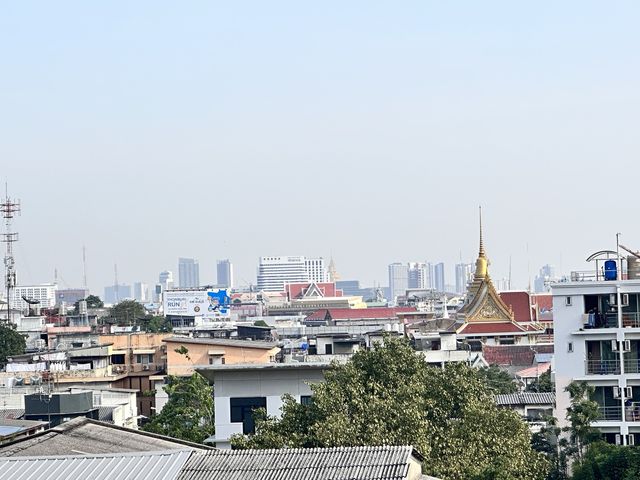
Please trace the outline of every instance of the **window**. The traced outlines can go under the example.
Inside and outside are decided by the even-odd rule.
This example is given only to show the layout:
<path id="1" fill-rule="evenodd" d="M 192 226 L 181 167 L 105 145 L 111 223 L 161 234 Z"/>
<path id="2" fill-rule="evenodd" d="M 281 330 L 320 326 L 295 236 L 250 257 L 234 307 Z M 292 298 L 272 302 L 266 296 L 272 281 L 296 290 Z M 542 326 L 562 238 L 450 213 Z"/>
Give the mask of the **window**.
<path id="1" fill-rule="evenodd" d="M 567 306 L 571 306 L 572 304 L 572 297 L 568 296 L 566 296 L 565 299 L 565 305 Z"/>
<path id="2" fill-rule="evenodd" d="M 333 353 L 333 345 L 331 344 L 326 344 L 325 347 L 325 354 L 329 354 L 328 355 Z"/>
<path id="3" fill-rule="evenodd" d="M 300 397 L 300 401 L 301 405 L 310 405 L 310 404 L 312 400 L 312 396 L 308 395 L 303 395 Z"/>
<path id="4" fill-rule="evenodd" d="M 116 355 L 111 355 L 111 363 L 114 365 L 121 365 L 125 364 L 125 355 L 123 354 L 114 354 Z"/>
<path id="5" fill-rule="evenodd" d="M 153 363 L 153 355 L 149 354 L 137 354 L 136 357 L 136 363 L 142 364 L 146 364 Z"/>
<path id="6" fill-rule="evenodd" d="M 230 398 L 231 423 L 243 423 L 243 434 L 250 434 L 255 433 L 255 425 L 253 417 L 253 410 L 259 408 L 266 408 L 266 397 L 248 397 L 244 398 Z"/>
<path id="7" fill-rule="evenodd" d="M 573 344 L 572 342 L 568 342 L 567 347 L 567 351 L 568 353 L 572 353 L 573 351 Z"/>

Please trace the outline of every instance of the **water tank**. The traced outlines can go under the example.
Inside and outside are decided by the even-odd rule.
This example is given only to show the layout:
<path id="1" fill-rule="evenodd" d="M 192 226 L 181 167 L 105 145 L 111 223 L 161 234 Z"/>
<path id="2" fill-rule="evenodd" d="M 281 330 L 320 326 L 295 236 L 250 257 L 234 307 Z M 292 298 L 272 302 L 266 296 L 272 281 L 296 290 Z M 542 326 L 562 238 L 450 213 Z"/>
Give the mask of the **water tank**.
<path id="1" fill-rule="evenodd" d="M 640 259 L 632 255 L 627 256 L 627 265 L 628 279 L 640 279 Z"/>
<path id="2" fill-rule="evenodd" d="M 604 263 L 604 278 L 606 281 L 610 281 L 618 279 L 617 278 L 617 265 L 615 260 L 606 260 Z"/>

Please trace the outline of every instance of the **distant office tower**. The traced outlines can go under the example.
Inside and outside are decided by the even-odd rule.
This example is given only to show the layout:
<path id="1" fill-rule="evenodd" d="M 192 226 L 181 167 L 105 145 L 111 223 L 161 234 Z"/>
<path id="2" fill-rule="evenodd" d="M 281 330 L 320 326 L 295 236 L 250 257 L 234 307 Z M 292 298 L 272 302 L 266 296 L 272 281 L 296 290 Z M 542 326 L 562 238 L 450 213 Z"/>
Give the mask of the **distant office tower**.
<path id="1" fill-rule="evenodd" d="M 430 273 L 427 263 L 413 262 L 408 264 L 408 288 L 413 289 L 426 289 L 430 288 L 431 284 Z"/>
<path id="2" fill-rule="evenodd" d="M 342 290 L 344 296 L 355 296 L 360 295 L 361 289 L 359 280 L 344 280 L 335 282 L 337 290 Z"/>
<path id="3" fill-rule="evenodd" d="M 551 265 L 547 264 L 540 269 L 539 274 L 534 281 L 534 289 L 536 293 L 548 292 L 551 291 L 550 284 L 557 280 L 555 274 L 555 268 Z"/>
<path id="4" fill-rule="evenodd" d="M 121 285 L 114 286 L 114 285 L 105 287 L 104 292 L 104 303 L 109 304 L 115 304 L 124 300 L 132 300 L 132 290 L 130 285 L 121 284 Z"/>
<path id="5" fill-rule="evenodd" d="M 39 301 L 38 307 L 43 308 L 51 308 L 55 306 L 56 302 L 56 298 L 57 284 L 41 284 L 39 285 L 31 285 L 15 286 L 11 293 L 10 308 L 25 310 L 28 308 L 28 303 L 24 301 L 23 297 L 31 300 L 35 300 Z"/>
<path id="6" fill-rule="evenodd" d="M 260 257 L 257 278 L 257 287 L 259 291 L 285 291 L 285 283 L 298 283 L 310 281 L 310 276 L 307 270 L 306 258 L 302 256 L 270 256 L 268 257 Z"/>
<path id="7" fill-rule="evenodd" d="M 395 302 L 396 297 L 400 295 L 405 295 L 409 284 L 409 268 L 407 264 L 399 263 L 391 263 L 388 267 L 389 279 L 389 287 L 390 301 Z"/>
<path id="8" fill-rule="evenodd" d="M 434 275 L 432 285 L 433 289 L 438 292 L 445 292 L 445 268 L 444 263 L 439 263 L 434 266 Z"/>
<path id="9" fill-rule="evenodd" d="M 308 275 L 309 281 L 316 282 L 320 283 L 329 281 L 327 271 L 325 267 L 324 259 L 321 257 L 319 258 L 305 258 L 305 268 Z"/>
<path id="10" fill-rule="evenodd" d="M 192 258 L 179 258 L 179 286 L 182 288 L 194 288 L 200 286 L 199 269 L 199 264 L 197 260 Z"/>
<path id="11" fill-rule="evenodd" d="M 149 300 L 148 295 L 148 287 L 146 283 L 140 282 L 135 282 L 133 286 L 133 298 L 139 302 L 146 302 Z"/>
<path id="12" fill-rule="evenodd" d="M 76 302 L 85 299 L 89 294 L 89 290 L 86 288 L 73 288 L 71 289 L 58 289 L 56 292 L 56 305 L 62 305 L 63 301 L 65 305 L 69 306 L 69 305 L 73 306 Z"/>
<path id="13" fill-rule="evenodd" d="M 233 266 L 229 259 L 219 260 L 217 263 L 217 285 L 221 287 L 229 288 L 233 288 Z"/>
<path id="14" fill-rule="evenodd" d="M 159 275 L 159 282 L 158 282 L 162 287 L 163 290 L 167 290 L 173 288 L 174 286 L 174 282 L 173 275 L 171 271 L 162 271 Z"/>
<path id="15" fill-rule="evenodd" d="M 460 263 L 455 265 L 455 289 L 456 293 L 460 294 L 464 294 L 467 289 L 467 284 L 472 280 L 474 272 L 474 264 Z"/>

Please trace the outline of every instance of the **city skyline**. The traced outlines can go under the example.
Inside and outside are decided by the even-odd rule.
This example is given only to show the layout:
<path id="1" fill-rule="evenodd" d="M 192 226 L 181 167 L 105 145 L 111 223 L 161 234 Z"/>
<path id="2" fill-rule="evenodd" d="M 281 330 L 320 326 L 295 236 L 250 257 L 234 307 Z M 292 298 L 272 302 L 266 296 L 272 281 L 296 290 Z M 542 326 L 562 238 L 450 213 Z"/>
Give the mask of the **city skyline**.
<path id="1" fill-rule="evenodd" d="M 121 281 L 151 283 L 163 268 L 177 273 L 177 257 L 200 258 L 202 283 L 216 283 L 215 258 L 231 258 L 238 287 L 254 282 L 257 259 L 268 254 L 334 258 L 340 277 L 385 285 L 388 264 L 426 258 L 444 262 L 450 280 L 454 263 L 473 261 L 476 248 L 476 205 L 484 206 L 487 250 L 496 279 L 512 273 L 513 287 L 525 288 L 544 264 L 554 264 L 558 272 L 584 269 L 587 253 L 614 248 L 616 231 L 630 248 L 640 248 L 640 227 L 631 222 L 635 190 L 623 183 L 606 197 L 595 174 L 605 163 L 633 175 L 640 141 L 633 132 L 639 99 L 640 61 L 627 46 L 640 40 L 635 23 L 640 6 L 631 2 L 619 9 L 572 1 L 553 6 L 456 4 L 410 1 L 402 6 L 364 3 L 272 6 L 255 1 L 249 9 L 201 2 L 179 6 L 141 1 L 119 10 L 96 4 L 53 5 L 22 2 L 6 7 L 0 20 L 0 49 L 7 74 L 0 77 L 0 126 L 2 130 L 0 182 L 8 182 L 10 196 L 21 199 L 23 209 L 14 226 L 20 237 L 15 249 L 18 284 L 51 282 L 57 269 L 62 287 L 83 287 L 82 246 L 86 246 L 88 284 L 94 293 L 113 283 L 113 265 L 117 262 Z M 243 219 L 230 227 L 225 220 L 234 215 Z M 594 218 L 608 220 L 594 229 Z"/>

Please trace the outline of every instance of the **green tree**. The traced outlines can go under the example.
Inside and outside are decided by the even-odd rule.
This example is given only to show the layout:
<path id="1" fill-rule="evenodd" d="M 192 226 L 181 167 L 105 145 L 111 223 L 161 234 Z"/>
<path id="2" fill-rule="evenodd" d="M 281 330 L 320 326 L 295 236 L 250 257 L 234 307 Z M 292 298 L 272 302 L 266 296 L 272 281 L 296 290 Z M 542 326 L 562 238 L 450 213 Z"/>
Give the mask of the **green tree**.
<path id="1" fill-rule="evenodd" d="M 91 309 L 92 308 L 103 308 L 104 306 L 104 302 L 99 298 L 101 297 L 93 295 L 89 295 L 84 299 L 87 303 L 87 308 Z M 76 314 L 79 310 L 79 301 L 78 301 L 74 303 L 74 307 Z"/>
<path id="2" fill-rule="evenodd" d="M 214 412 L 213 389 L 202 375 L 195 373 L 190 377 L 184 377 L 168 376 L 168 383 L 164 388 L 168 395 L 168 401 L 160 413 L 154 416 L 143 429 L 147 431 L 198 443 L 202 442 L 214 433 Z"/>
<path id="3" fill-rule="evenodd" d="M 527 386 L 526 391 L 533 392 L 555 392 L 555 386 L 551 379 L 551 373 L 550 369 L 540 375 L 536 380 Z"/>
<path id="4" fill-rule="evenodd" d="M 495 407 L 493 392 L 478 375 L 477 371 L 463 364 L 449 364 L 443 369 L 428 366 L 421 357 L 414 352 L 406 341 L 389 337 L 374 349 L 358 351 L 346 365 L 334 364 L 333 368 L 325 373 L 325 381 L 311 386 L 313 393 L 310 405 L 299 405 L 290 397 L 285 397 L 281 418 L 270 417 L 260 410 L 256 415 L 256 435 L 234 437 L 232 441 L 235 448 L 262 448 L 399 444 L 413 444 L 425 457 L 424 465 L 427 473 L 452 480 L 473 479 L 508 479 L 529 480 L 545 478 L 546 464 L 543 455 L 533 451 L 530 444 L 530 433 L 526 424 L 513 412 Z"/>
<path id="5" fill-rule="evenodd" d="M 26 343 L 26 338 L 14 329 L 11 325 L 1 324 L 0 327 L 0 365 L 4 366 L 7 362 L 7 358 L 15 355 L 19 355 L 25 353 Z"/>
<path id="6" fill-rule="evenodd" d="M 141 326 L 144 331 L 152 333 L 158 333 L 171 332 L 173 327 L 171 321 L 162 316 L 146 315 L 136 320 L 136 324 Z"/>
<path id="7" fill-rule="evenodd" d="M 607 480 L 637 480 L 640 476 L 640 448 L 636 447 L 626 447 L 613 445 L 600 441 L 591 445 L 582 462 L 580 465 L 575 466 L 572 480 L 590 480 L 594 479 Z"/>
<path id="8" fill-rule="evenodd" d="M 569 426 L 564 429 L 569 435 L 569 443 L 567 447 L 567 455 L 573 457 L 579 463 L 581 463 L 590 444 L 594 443 L 600 439 L 600 434 L 598 430 L 590 425 L 599 418 L 599 411 L 598 404 L 592 399 L 596 388 L 584 382 L 578 382 L 574 381 L 567 386 L 565 390 L 569 393 L 570 401 L 570 406 L 567 410 L 566 418 L 569 422 Z"/>
<path id="9" fill-rule="evenodd" d="M 146 313 L 144 307 L 136 301 L 132 300 L 124 300 L 111 307 L 109 315 L 110 318 L 110 322 L 115 323 L 131 325 L 139 324 L 141 318 L 145 317 Z"/>
<path id="10" fill-rule="evenodd" d="M 509 373 L 496 365 L 491 365 L 487 368 L 481 368 L 477 370 L 479 376 L 491 391 L 492 391 L 496 394 L 506 394 L 515 393 L 518 391 L 518 387 L 513 378 L 509 374 Z"/>

